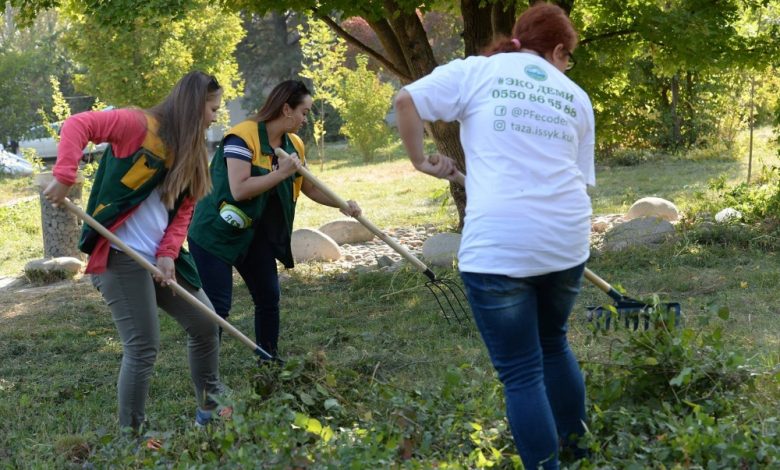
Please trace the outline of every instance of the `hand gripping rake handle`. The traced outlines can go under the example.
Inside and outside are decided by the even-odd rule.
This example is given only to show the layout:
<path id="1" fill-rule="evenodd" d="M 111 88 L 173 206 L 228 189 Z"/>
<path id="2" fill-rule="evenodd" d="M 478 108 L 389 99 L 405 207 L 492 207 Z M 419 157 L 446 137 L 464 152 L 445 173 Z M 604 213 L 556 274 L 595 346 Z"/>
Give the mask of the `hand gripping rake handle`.
<path id="1" fill-rule="evenodd" d="M 408 261 L 414 265 L 418 270 L 422 272 L 432 281 L 436 281 L 437 279 L 434 273 L 428 267 L 405 248 L 364 217 L 361 215 L 354 218 L 386 243 Z M 344 210 L 348 210 L 349 206 L 345 200 L 340 197 L 316 177 L 305 167 L 301 166 L 297 171 L 312 183 L 316 187 L 337 203 L 339 208 Z M 276 155 L 280 157 L 289 157 L 289 154 L 279 147 L 275 151 Z"/>
<path id="2" fill-rule="evenodd" d="M 255 354 L 264 359 L 273 359 L 273 356 L 256 344 L 250 339 L 184 288 L 177 283 L 173 282 L 167 285 L 178 295 L 222 327 L 226 331 L 253 350 Z M 66 208 L 119 248 L 153 275 L 160 276 L 161 273 L 159 269 L 127 245 L 110 231 L 67 198 L 62 201 Z"/>

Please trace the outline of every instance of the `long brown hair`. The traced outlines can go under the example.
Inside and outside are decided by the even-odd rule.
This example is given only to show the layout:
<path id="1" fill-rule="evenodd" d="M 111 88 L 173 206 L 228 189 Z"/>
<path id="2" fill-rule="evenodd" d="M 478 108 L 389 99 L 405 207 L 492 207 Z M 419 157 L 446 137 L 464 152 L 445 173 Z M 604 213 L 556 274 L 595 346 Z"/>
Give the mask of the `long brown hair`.
<path id="1" fill-rule="evenodd" d="M 556 5 L 540 2 L 535 4 L 523 12 L 514 25 L 511 38 L 501 37 L 494 40 L 492 44 L 485 48 L 482 55 L 488 56 L 504 52 L 515 52 L 522 48 L 533 50 L 543 57 L 552 52 L 558 44 L 562 44 L 571 53 L 576 46 L 578 40 L 576 31 L 565 11 Z"/>
<path id="2" fill-rule="evenodd" d="M 303 102 L 305 97 L 312 95 L 303 82 L 296 80 L 288 80 L 280 83 L 273 89 L 262 107 L 251 119 L 261 122 L 268 122 L 281 116 L 283 112 L 285 104 L 294 109 Z"/>
<path id="3" fill-rule="evenodd" d="M 166 158 L 172 159 L 169 171 L 161 185 L 161 200 L 166 207 L 171 209 L 182 194 L 186 193 L 197 200 L 206 195 L 211 189 L 207 150 L 204 133 L 205 126 L 204 119 L 206 102 L 222 90 L 215 77 L 199 71 L 193 71 L 181 78 L 166 98 L 148 111 L 159 123 L 158 136 L 166 147 L 167 154 Z"/>

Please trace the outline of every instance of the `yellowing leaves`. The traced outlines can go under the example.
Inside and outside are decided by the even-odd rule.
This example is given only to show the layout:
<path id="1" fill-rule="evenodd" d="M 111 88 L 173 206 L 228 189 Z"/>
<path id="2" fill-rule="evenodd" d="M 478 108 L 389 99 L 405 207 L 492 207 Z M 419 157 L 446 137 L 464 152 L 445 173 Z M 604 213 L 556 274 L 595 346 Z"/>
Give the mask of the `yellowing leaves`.
<path id="1" fill-rule="evenodd" d="M 335 434 L 330 426 L 323 426 L 319 420 L 309 417 L 302 413 L 295 413 L 294 427 L 298 427 L 318 436 L 322 439 L 327 442 L 333 438 Z"/>

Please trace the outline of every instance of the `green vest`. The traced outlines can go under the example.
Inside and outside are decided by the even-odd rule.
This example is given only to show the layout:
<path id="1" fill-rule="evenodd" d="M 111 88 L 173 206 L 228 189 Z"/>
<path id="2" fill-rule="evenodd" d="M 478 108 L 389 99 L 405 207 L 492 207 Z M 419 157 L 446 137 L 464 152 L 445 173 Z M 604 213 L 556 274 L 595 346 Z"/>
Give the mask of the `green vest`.
<path id="1" fill-rule="evenodd" d="M 96 172 L 86 211 L 90 215 L 103 226 L 110 227 L 122 216 L 145 200 L 149 195 L 164 179 L 169 169 L 170 161 L 166 156 L 164 145 L 156 134 L 157 123 L 147 114 L 147 134 L 141 147 L 133 155 L 126 158 L 116 158 L 113 154 L 112 146 L 107 146 Z M 200 289 L 201 283 L 191 254 L 182 247 L 175 263 L 177 274 L 195 287 Z M 79 247 L 82 252 L 91 254 L 101 235 L 88 225 L 83 224 Z M 184 198 L 184 194 L 177 200 L 173 209 L 169 211 L 169 223 L 174 217 Z"/>
<path id="2" fill-rule="evenodd" d="M 281 235 L 272 246 L 276 258 L 288 268 L 294 267 L 290 243 L 296 203 L 304 179 L 296 173 L 285 179 L 274 188 L 251 199 L 238 201 L 233 198 L 229 185 L 223 138 L 210 164 L 210 170 L 213 188 L 211 192 L 197 204 L 189 232 L 190 239 L 226 263 L 236 265 L 246 254 L 258 226 L 262 222 L 265 227 L 281 231 Z M 242 139 L 252 153 L 251 177 L 266 175 L 272 171 L 273 150 L 269 144 L 264 122 L 244 121 L 229 130 L 224 136 L 234 135 Z M 297 135 L 290 133 L 282 137 L 282 148 L 289 153 L 297 152 L 301 161 L 306 162 L 303 142 Z M 275 190 L 284 220 L 264 220 L 263 216 L 271 195 Z M 238 212 L 239 216 L 231 220 Z"/>

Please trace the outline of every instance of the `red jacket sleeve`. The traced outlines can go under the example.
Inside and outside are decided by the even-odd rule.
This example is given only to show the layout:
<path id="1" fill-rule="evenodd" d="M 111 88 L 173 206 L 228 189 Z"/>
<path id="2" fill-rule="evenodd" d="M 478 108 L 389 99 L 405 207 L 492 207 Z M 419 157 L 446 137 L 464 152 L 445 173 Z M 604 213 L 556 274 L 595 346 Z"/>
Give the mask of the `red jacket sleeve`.
<path id="1" fill-rule="evenodd" d="M 76 114 L 64 121 L 61 129 L 57 160 L 53 170 L 54 177 L 63 184 L 72 185 L 75 181 L 79 163 L 84 147 L 91 141 L 97 143 L 110 142 L 115 157 L 122 158 L 132 155 L 142 144 L 146 135 L 146 119 L 141 109 L 119 109 L 119 110 L 88 112 Z"/>
<path id="2" fill-rule="evenodd" d="M 186 197 L 182 203 L 174 217 L 169 224 L 158 248 L 156 256 L 159 257 L 163 256 L 177 259 L 181 247 L 187 234 L 188 228 L 194 211 L 195 203 L 194 198 Z"/>

